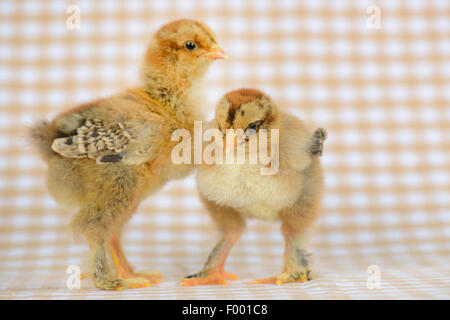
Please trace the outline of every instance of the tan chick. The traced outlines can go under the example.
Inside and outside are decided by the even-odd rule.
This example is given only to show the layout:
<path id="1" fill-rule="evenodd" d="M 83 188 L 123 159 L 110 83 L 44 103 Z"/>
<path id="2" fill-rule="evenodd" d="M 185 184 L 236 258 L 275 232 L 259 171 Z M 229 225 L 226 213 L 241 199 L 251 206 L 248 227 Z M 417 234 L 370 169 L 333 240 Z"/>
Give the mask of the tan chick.
<path id="1" fill-rule="evenodd" d="M 283 272 L 276 277 L 255 281 L 259 283 L 271 283 L 304 282 L 310 278 L 310 262 L 306 247 L 307 235 L 314 220 L 318 216 L 323 184 L 322 171 L 318 156 L 322 154 L 323 142 L 326 138 L 326 131 L 318 128 L 311 136 L 302 121 L 286 113 L 279 111 L 273 101 L 266 95 L 258 90 L 248 89 L 241 89 L 230 92 L 218 102 L 214 124 L 223 134 L 225 150 L 237 150 L 237 146 L 245 146 L 246 162 L 242 164 L 205 164 L 200 167 L 197 174 L 197 183 L 201 198 L 222 235 L 220 240 L 211 252 L 202 271 L 187 277 L 182 281 L 182 285 L 227 284 L 226 279 L 238 279 L 235 275 L 225 272 L 224 265 L 230 250 L 244 231 L 246 218 L 254 218 L 271 221 L 281 221 L 281 228 L 285 243 L 284 264 Z M 248 159 L 252 149 L 248 145 L 252 138 L 261 139 L 260 133 L 267 130 L 268 136 L 267 152 L 271 160 L 267 163 L 250 163 Z M 261 169 L 272 165 L 278 161 L 276 170 L 263 174 Z M 237 138 L 230 140 L 226 139 L 228 129 L 235 129 Z M 271 145 L 276 145 L 279 151 L 278 156 L 271 150 L 278 150 Z M 258 153 L 265 149 L 264 145 L 257 148 Z M 272 129 L 280 136 L 271 135 Z"/>
<path id="2" fill-rule="evenodd" d="M 182 128 L 192 131 L 194 122 L 199 116 L 194 97 L 196 84 L 214 60 L 227 58 L 224 51 L 220 48 L 211 29 L 202 23 L 190 20 L 177 20 L 161 27 L 152 38 L 144 59 L 141 85 L 111 97 L 91 102 L 59 114 L 53 121 L 35 125 L 31 131 L 33 141 L 48 164 L 47 182 L 50 192 L 59 203 L 78 207 L 79 211 L 71 223 L 75 233 L 85 236 L 91 249 L 90 270 L 89 274 L 98 288 L 113 289 L 144 287 L 162 280 L 162 276 L 158 272 L 136 273 L 126 259 L 120 244 L 122 229 L 142 200 L 160 188 L 169 180 L 185 177 L 191 170 L 193 166 L 173 164 L 170 157 L 172 148 L 176 143 L 170 139 L 173 130 Z"/>

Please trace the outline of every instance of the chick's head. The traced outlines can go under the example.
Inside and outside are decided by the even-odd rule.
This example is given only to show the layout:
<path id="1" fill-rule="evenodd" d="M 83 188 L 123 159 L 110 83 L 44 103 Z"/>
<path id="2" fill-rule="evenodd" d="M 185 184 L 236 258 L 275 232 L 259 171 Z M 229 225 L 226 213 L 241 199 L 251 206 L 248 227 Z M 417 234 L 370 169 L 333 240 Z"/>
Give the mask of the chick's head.
<path id="1" fill-rule="evenodd" d="M 218 44 L 215 35 L 211 29 L 203 23 L 192 20 L 182 19 L 167 24 L 160 28 L 152 40 L 146 54 L 146 62 L 167 72 L 175 73 L 185 79 L 193 80 L 206 72 L 211 62 L 217 59 L 226 59 L 227 57 L 225 53 Z"/>
<path id="2" fill-rule="evenodd" d="M 228 93 L 218 102 L 216 110 L 216 121 L 219 129 L 225 137 L 227 133 L 227 129 L 233 129 L 237 139 L 234 144 L 240 144 L 249 140 L 249 137 L 256 134 L 263 129 L 267 130 L 270 136 L 270 129 L 279 129 L 279 118 L 277 108 L 273 101 L 265 94 L 259 90 L 251 89 L 239 89 Z"/>
<path id="3" fill-rule="evenodd" d="M 239 89 L 228 93 L 223 97 L 219 101 L 216 108 L 216 120 L 219 128 L 224 134 L 226 129 L 232 129 L 236 130 L 241 129 L 245 132 L 249 131 L 253 131 L 257 132 L 261 129 L 269 129 L 276 123 L 274 123 L 277 117 L 277 110 L 273 101 L 265 94 L 259 90 L 251 89 Z"/>

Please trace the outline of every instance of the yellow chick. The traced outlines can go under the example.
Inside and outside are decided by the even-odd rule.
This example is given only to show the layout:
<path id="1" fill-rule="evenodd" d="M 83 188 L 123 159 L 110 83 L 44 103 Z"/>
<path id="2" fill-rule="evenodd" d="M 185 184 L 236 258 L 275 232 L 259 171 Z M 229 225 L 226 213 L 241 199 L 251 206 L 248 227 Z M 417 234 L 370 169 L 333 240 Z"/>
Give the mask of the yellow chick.
<path id="1" fill-rule="evenodd" d="M 217 43 L 214 33 L 203 23 L 186 19 L 175 21 L 161 27 L 152 38 L 144 59 L 141 85 L 111 97 L 88 103 L 58 115 L 53 121 L 35 125 L 31 131 L 33 142 L 48 165 L 47 181 L 50 192 L 59 203 L 78 207 L 79 211 L 71 223 L 73 230 L 87 238 L 91 251 L 89 274 L 97 287 L 111 290 L 125 288 L 145 287 L 161 281 L 162 277 L 158 272 L 142 273 L 135 272 L 125 257 L 120 244 L 122 229 L 142 200 L 172 179 L 185 177 L 194 166 L 172 164 L 171 151 L 176 142 L 171 141 L 171 134 L 176 129 L 193 130 L 194 120 L 198 120 L 198 106 L 192 98 L 197 82 L 215 59 L 225 59 L 226 55 Z"/>
<path id="2" fill-rule="evenodd" d="M 226 94 L 218 103 L 216 110 L 215 125 L 223 134 L 225 153 L 232 149 L 237 150 L 239 146 L 244 146 L 247 161 L 242 164 L 229 164 L 225 163 L 200 166 L 197 175 L 197 183 L 201 198 L 222 236 L 220 240 L 211 252 L 202 271 L 182 279 L 181 285 L 226 284 L 228 279 L 235 280 L 236 276 L 225 271 L 224 264 L 231 248 L 243 233 L 246 219 L 253 218 L 271 221 L 281 221 L 285 247 L 283 272 L 276 277 L 255 281 L 259 283 L 272 283 L 303 282 L 309 280 L 310 268 L 309 255 L 306 250 L 307 235 L 313 222 L 318 215 L 323 185 L 322 171 L 318 156 L 322 154 L 323 142 L 326 138 L 326 131 L 318 128 L 311 137 L 302 121 L 286 113 L 279 111 L 273 101 L 266 95 L 258 90 L 248 89 L 239 89 Z M 251 151 L 250 143 L 255 137 L 260 142 L 262 132 L 267 132 L 267 148 L 258 144 L 257 153 L 268 151 L 270 161 L 264 164 L 249 162 Z M 277 169 L 263 175 L 261 169 L 272 165 L 277 162 Z M 228 141 L 229 129 L 234 129 L 237 137 Z"/>

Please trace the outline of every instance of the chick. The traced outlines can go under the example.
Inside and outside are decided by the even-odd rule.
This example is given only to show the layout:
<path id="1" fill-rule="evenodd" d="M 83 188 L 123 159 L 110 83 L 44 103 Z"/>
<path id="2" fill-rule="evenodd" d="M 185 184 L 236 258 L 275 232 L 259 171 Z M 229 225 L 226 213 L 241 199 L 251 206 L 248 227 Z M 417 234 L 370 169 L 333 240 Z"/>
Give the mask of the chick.
<path id="1" fill-rule="evenodd" d="M 303 282 L 309 280 L 310 268 L 309 255 L 306 250 L 307 233 L 318 214 L 322 191 L 322 171 L 318 156 L 322 154 L 323 142 L 326 138 L 326 131 L 318 128 L 311 137 L 303 122 L 293 116 L 279 111 L 273 101 L 266 95 L 258 90 L 248 89 L 239 89 L 226 94 L 218 103 L 216 111 L 215 125 L 222 133 L 225 141 L 228 129 L 244 132 L 232 143 L 232 149 L 244 144 L 247 157 L 251 151 L 248 145 L 251 138 L 261 139 L 259 133 L 266 129 L 269 133 L 274 129 L 278 129 L 279 139 L 268 137 L 267 148 L 271 149 L 275 143 L 279 148 L 278 160 L 271 155 L 271 162 L 278 162 L 278 171 L 273 174 L 261 174 L 261 168 L 268 166 L 260 163 L 252 164 L 247 161 L 243 164 L 224 164 L 202 165 L 197 172 L 197 185 L 202 200 L 222 235 L 220 240 L 211 252 L 202 271 L 182 279 L 181 285 L 226 284 L 228 279 L 235 280 L 236 276 L 225 271 L 224 265 L 230 250 L 244 231 L 246 219 L 254 218 L 272 221 L 279 220 L 285 243 L 284 264 L 283 272 L 276 277 L 255 281 L 259 283 L 272 283 Z M 259 145 L 258 153 L 265 149 Z M 230 150 L 227 140 L 225 150 Z"/>
<path id="2" fill-rule="evenodd" d="M 158 272 L 148 273 L 136 273 L 126 259 L 120 244 L 123 227 L 142 200 L 165 184 L 168 180 L 185 177 L 193 166 L 173 164 L 170 157 L 172 147 L 176 142 L 171 141 L 171 134 L 176 129 L 193 130 L 194 120 L 198 119 L 197 104 L 192 97 L 198 81 L 214 60 L 227 58 L 224 52 L 218 45 L 214 33 L 203 23 L 185 19 L 172 22 L 160 28 L 152 38 L 144 59 L 141 85 L 116 95 L 79 106 L 59 115 L 52 121 L 35 125 L 31 130 L 32 140 L 48 165 L 47 181 L 50 192 L 58 202 L 78 207 L 79 211 L 70 223 L 75 233 L 86 237 L 91 250 L 90 269 L 89 274 L 98 288 L 107 289 L 146 287 L 153 283 L 157 283 L 163 278 Z"/>

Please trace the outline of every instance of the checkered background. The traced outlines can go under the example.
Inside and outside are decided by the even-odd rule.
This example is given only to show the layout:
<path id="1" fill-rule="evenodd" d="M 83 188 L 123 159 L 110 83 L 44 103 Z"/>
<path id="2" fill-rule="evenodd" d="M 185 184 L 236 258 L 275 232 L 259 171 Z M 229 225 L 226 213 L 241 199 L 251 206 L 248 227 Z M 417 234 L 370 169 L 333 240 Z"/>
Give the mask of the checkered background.
<path id="1" fill-rule="evenodd" d="M 449 0 L 411 1 L 290 0 L 166 1 L 101 1 L 79 0 L 64 1 L 0 0 L 0 298 L 106 299 L 115 298 L 181 299 L 196 298 L 218 299 L 389 298 L 450 298 L 450 201 L 449 192 L 450 116 L 450 6 Z M 79 291 L 66 288 L 68 265 L 81 265 L 88 249 L 82 244 L 74 244 L 66 226 L 74 211 L 58 207 L 46 190 L 44 179 L 45 165 L 30 149 L 25 138 L 26 126 L 38 119 L 56 114 L 76 104 L 112 94 L 136 83 L 138 67 L 150 35 L 162 24 L 180 17 L 197 19 L 211 26 L 229 57 L 228 61 L 215 63 L 208 74 L 207 98 L 212 110 L 216 101 L 228 90 L 243 86 L 260 88 L 273 97 L 280 107 L 317 126 L 327 127 L 329 134 L 322 160 L 326 176 L 326 189 L 321 216 L 312 240 L 317 274 L 315 280 L 304 284 L 289 284 L 282 286 L 248 284 L 251 279 L 275 275 L 281 270 L 283 246 L 278 224 L 251 222 L 246 233 L 232 252 L 226 269 L 239 275 L 241 280 L 224 287 L 180 287 L 177 282 L 184 276 L 200 269 L 217 236 L 197 196 L 194 177 L 170 183 L 162 191 L 143 202 L 126 230 L 123 244 L 131 262 L 140 270 L 160 269 L 166 277 L 165 282 L 149 288 L 114 292 L 100 291 L 85 279 Z M 66 25 L 69 5 L 77 5 L 81 11 L 81 28 L 70 30 Z M 367 27 L 367 8 L 374 4 L 381 9 L 381 29 Z M 380 289 L 369 289 L 367 267 L 376 265 L 381 273 Z"/>

